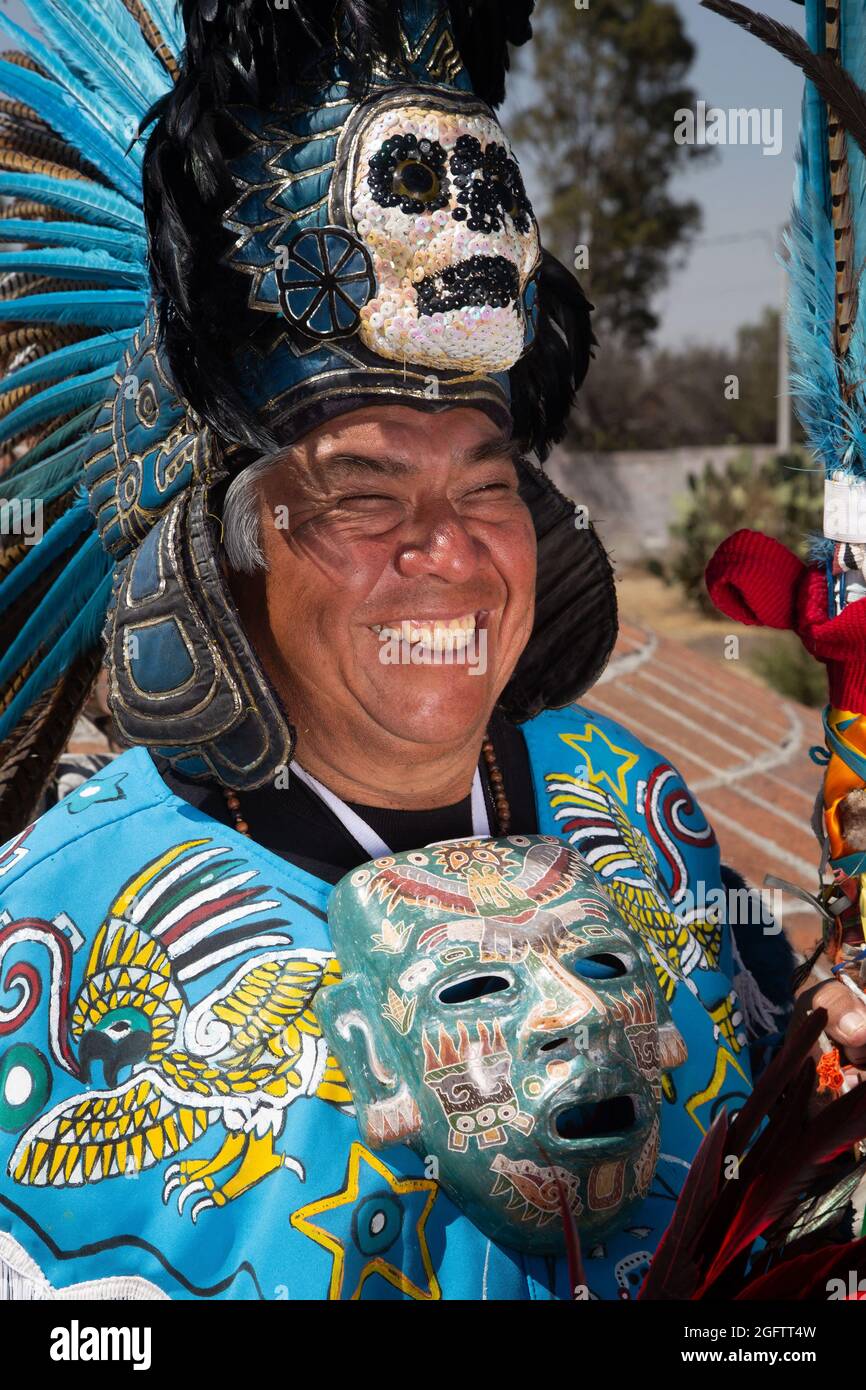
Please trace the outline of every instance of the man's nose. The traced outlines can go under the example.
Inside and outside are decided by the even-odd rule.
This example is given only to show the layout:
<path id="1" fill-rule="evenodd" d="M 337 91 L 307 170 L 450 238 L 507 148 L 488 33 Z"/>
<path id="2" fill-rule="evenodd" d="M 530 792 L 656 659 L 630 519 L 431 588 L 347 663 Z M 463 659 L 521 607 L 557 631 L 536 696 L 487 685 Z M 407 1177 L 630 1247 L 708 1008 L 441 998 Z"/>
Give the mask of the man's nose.
<path id="1" fill-rule="evenodd" d="M 403 577 L 412 578 L 435 575 L 452 583 L 460 583 L 472 578 L 478 568 L 481 545 L 469 532 L 461 519 L 449 505 L 429 509 L 423 516 L 414 518 L 410 537 L 402 541 L 397 555 L 396 568 Z"/>

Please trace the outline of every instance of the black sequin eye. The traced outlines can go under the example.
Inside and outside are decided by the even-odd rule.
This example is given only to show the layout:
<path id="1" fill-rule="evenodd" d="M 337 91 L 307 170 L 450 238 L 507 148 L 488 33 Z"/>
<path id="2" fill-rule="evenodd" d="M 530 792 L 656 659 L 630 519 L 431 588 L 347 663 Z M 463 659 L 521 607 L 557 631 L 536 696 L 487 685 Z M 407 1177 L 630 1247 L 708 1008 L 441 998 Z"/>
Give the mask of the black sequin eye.
<path id="1" fill-rule="evenodd" d="M 465 221 L 470 229 L 485 232 L 500 232 L 503 228 L 503 218 L 508 217 L 517 231 L 525 235 L 532 229 L 532 211 L 517 164 L 508 154 L 503 145 L 491 141 L 484 149 L 474 136 L 460 136 L 456 142 L 450 159 L 450 170 L 454 184 L 459 190 L 456 196 L 457 206 L 451 214 L 456 220 Z"/>
<path id="2" fill-rule="evenodd" d="M 398 207 L 406 214 L 427 212 L 446 207 L 449 201 L 449 193 L 445 151 L 438 141 L 420 139 L 411 132 L 389 137 L 369 161 L 367 178 L 370 191 L 376 203 L 383 207 Z"/>
<path id="3" fill-rule="evenodd" d="M 399 196 L 429 203 L 438 197 L 440 192 L 440 180 L 435 170 L 418 160 L 411 159 L 401 162 L 394 171 L 392 187 L 395 194 Z"/>

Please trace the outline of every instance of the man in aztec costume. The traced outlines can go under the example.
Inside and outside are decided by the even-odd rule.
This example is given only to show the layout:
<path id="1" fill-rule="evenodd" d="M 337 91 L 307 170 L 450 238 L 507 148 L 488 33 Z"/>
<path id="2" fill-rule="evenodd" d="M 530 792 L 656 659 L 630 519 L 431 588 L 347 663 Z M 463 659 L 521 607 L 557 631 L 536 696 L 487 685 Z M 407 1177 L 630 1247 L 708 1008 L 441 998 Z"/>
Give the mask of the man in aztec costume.
<path id="1" fill-rule="evenodd" d="M 62 1288 L 95 1298 L 570 1298 L 574 1263 L 567 1256 L 521 1252 L 484 1235 L 436 1181 L 436 1163 L 407 1142 L 378 1150 L 359 1126 L 351 1090 L 316 1012 L 329 988 L 342 988 L 328 928 L 334 884 L 376 859 L 386 881 L 372 950 L 400 980 L 382 1009 L 381 1030 L 408 1037 L 420 980 L 462 955 L 480 960 L 540 962 L 561 980 L 566 917 L 546 910 L 581 857 L 625 926 L 637 934 L 659 1009 L 686 1046 L 649 1062 L 660 1118 L 639 1164 L 601 1163 L 572 1195 L 560 1168 L 546 1166 L 543 1135 L 532 1160 L 510 1163 L 503 1145 L 530 1126 L 495 1010 L 466 1030 L 423 1034 L 424 1084 L 465 1063 L 473 1045 L 495 1060 L 506 1104 L 485 1120 L 480 1099 L 451 1146 L 489 1168 L 491 1206 L 517 1207 L 530 1228 L 630 1202 L 627 1225 L 582 1242 L 583 1278 L 593 1299 L 636 1296 L 703 1139 L 747 1098 L 786 1029 L 794 958 L 763 922 L 726 922 L 726 892 L 737 876 L 721 866 L 717 840 L 674 767 L 630 732 L 578 702 L 602 671 L 617 635 L 613 572 L 594 530 L 543 475 L 589 363 L 591 309 L 574 278 L 539 243 L 537 223 L 507 137 L 493 114 L 503 97 L 509 45 L 529 40 L 531 0 L 39 0 L 26 31 L 0 11 L 2 436 L 12 460 L 1 480 L 5 500 L 42 500 L 45 530 L 38 545 L 6 538 L 0 581 L 0 1284 L 8 1297 L 49 1297 Z M 60 753 L 104 663 L 111 709 L 127 751 L 34 820 Z M 825 1036 L 842 1070 L 844 980 L 825 985 Z M 520 875 L 520 894 L 502 866 L 541 836 L 537 873 Z M 832 753 L 850 768 L 851 715 L 831 713 Z M 529 947 L 527 924 L 544 908 L 555 946 Z M 858 883 L 857 851 L 837 845 L 845 868 L 836 890 Z M 444 926 L 421 934 L 418 913 L 447 907 Z M 379 1140 L 412 1136 L 412 1107 Z M 860 900 L 846 896 L 850 940 Z"/>

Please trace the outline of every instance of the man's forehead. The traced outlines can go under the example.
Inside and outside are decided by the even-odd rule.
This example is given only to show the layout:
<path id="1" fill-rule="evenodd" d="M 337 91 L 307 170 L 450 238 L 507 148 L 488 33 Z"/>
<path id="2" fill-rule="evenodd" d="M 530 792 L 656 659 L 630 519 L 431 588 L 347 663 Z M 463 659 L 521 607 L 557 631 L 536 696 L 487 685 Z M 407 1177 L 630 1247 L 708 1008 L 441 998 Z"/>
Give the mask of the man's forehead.
<path id="1" fill-rule="evenodd" d="M 522 452 L 509 433 L 482 412 L 463 408 L 452 408 L 433 414 L 404 407 L 386 407 L 375 410 L 350 412 L 317 428 L 285 451 L 282 460 L 302 473 L 314 472 L 321 476 L 336 476 L 366 470 L 404 476 L 443 463 L 469 468 L 483 464 L 491 459 L 505 458 L 517 461 Z"/>

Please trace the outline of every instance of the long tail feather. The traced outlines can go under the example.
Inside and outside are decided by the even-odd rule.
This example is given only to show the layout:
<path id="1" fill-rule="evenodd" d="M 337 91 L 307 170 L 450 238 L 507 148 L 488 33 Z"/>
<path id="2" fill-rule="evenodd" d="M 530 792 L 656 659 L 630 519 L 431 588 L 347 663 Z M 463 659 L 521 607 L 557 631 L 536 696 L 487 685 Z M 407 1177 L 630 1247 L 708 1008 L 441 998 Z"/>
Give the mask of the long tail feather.
<path id="1" fill-rule="evenodd" d="M 32 430 L 38 425 L 61 414 L 80 409 L 87 405 L 97 405 L 103 401 L 115 369 L 116 362 L 112 361 L 91 372 L 72 376 L 45 388 L 0 419 L 0 441 L 15 438 Z"/>
<path id="2" fill-rule="evenodd" d="M 84 179 L 63 179 L 41 174 L 19 173 L 0 170 L 0 196 L 31 199 L 89 223 L 115 228 L 142 236 L 144 228 L 143 214 L 140 207 L 116 191 Z"/>
<path id="3" fill-rule="evenodd" d="M 122 192 L 134 199 L 138 191 L 137 173 L 120 148 L 95 121 L 85 109 L 55 83 L 33 72 L 6 61 L 0 61 L 0 90 L 33 108 L 50 126 L 76 149 L 85 149 L 89 161 Z"/>
<path id="4" fill-rule="evenodd" d="M 36 700 L 83 655 L 99 651 L 101 635 L 111 595 L 112 579 L 109 573 L 99 584 L 59 640 L 52 645 L 51 650 L 24 683 L 0 717 L 0 741 L 7 738 L 18 722 Z"/>
<path id="5" fill-rule="evenodd" d="M 4 612 L 56 558 L 93 528 L 93 520 L 84 499 L 70 509 L 43 537 L 40 543 L 29 550 L 26 558 L 0 586 L 0 613 Z"/>
<path id="6" fill-rule="evenodd" d="M 30 295 L 11 301 L 0 301 L 0 321 L 15 322 L 34 322 L 87 325 L 107 329 L 133 329 L 141 323 L 145 304 L 142 294 L 131 290 L 108 289 L 104 290 L 67 291 Z"/>
<path id="7" fill-rule="evenodd" d="M 699 0 L 703 7 L 733 22 L 753 34 L 800 68 L 811 81 L 839 121 L 861 148 L 866 153 L 866 95 L 850 76 L 830 55 L 815 53 L 795 30 L 732 0 Z"/>
<path id="8" fill-rule="evenodd" d="M 146 243 L 143 235 L 136 237 L 128 231 L 120 231 L 111 227 L 92 225 L 88 226 L 79 221 L 38 220 L 9 217 L 0 219 L 0 241 L 69 247 L 86 252 L 103 252 L 121 261 L 132 262 L 139 280 L 146 276 Z"/>
<path id="9" fill-rule="evenodd" d="M 9 271 L 57 276 L 65 280 L 112 286 L 134 286 L 141 289 L 143 301 L 146 295 L 147 277 L 144 267 L 136 266 L 125 260 L 120 260 L 105 252 L 64 247 L 0 252 L 0 275 Z"/>
<path id="10" fill-rule="evenodd" d="M 101 367 L 116 364 L 130 339 L 130 334 L 121 332 L 104 334 L 68 344 L 53 352 L 46 353 L 0 379 L 0 386 L 5 394 L 30 384 L 55 381 Z"/>

